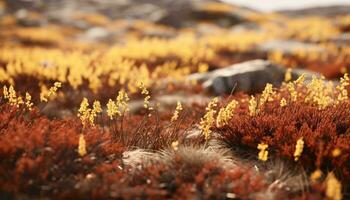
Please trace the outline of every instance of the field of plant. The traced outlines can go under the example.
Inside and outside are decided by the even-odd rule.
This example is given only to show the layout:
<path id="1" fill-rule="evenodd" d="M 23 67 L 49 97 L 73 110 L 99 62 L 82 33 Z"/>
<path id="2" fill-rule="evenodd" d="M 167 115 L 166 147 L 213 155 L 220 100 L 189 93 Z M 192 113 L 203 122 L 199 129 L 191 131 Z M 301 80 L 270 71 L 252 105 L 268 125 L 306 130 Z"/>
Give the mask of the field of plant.
<path id="1" fill-rule="evenodd" d="M 350 68 L 350 12 L 329 16 L 320 14 L 296 16 L 280 13 L 263 13 L 215 1 L 204 1 L 197 5 L 185 1 L 187 7 L 180 16 L 179 11 L 166 10 L 166 17 L 155 20 L 148 15 L 129 18 L 132 6 L 111 13 L 104 7 L 99 10 L 94 0 L 83 1 L 37 3 L 16 0 L 0 1 L 0 199 L 306 199 L 323 199 L 338 200 L 350 198 L 350 80 L 347 72 Z M 281 70 L 282 81 L 271 74 L 275 85 L 256 72 L 252 72 L 256 78 L 237 81 L 232 74 L 233 84 L 225 83 L 229 93 L 219 93 L 215 90 L 218 72 L 236 66 L 239 74 L 248 73 L 234 64 L 256 60 L 264 60 Z M 90 2 L 95 10 L 73 10 L 73 2 L 81 6 Z M 210 81 L 194 77 L 207 77 L 216 78 Z M 65 11 L 62 18 L 55 10 Z M 114 10 L 119 6 L 105 3 Z M 144 5 L 136 1 L 136 8 Z M 260 90 L 255 84 L 264 84 Z"/>

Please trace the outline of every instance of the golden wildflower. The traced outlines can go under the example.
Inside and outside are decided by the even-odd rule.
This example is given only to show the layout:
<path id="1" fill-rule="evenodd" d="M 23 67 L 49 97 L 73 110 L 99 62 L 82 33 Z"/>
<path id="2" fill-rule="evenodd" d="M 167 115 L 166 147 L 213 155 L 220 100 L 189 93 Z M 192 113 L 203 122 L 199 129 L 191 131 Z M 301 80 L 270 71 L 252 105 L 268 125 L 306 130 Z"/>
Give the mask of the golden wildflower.
<path id="1" fill-rule="evenodd" d="M 150 98 L 149 92 L 142 81 L 141 83 L 140 81 L 139 85 L 139 89 L 141 89 L 141 94 L 145 95 L 144 100 L 144 108 L 148 109 L 149 110 L 153 110 L 153 107 L 150 106 L 150 102 L 149 101 L 151 97 Z"/>
<path id="2" fill-rule="evenodd" d="M 249 101 L 249 107 L 248 105 L 249 110 L 249 114 L 250 116 L 254 116 L 258 113 L 259 109 L 257 107 L 257 102 L 254 96 L 251 96 L 250 100 Z"/>
<path id="3" fill-rule="evenodd" d="M 293 102 L 295 102 L 297 100 L 298 94 L 295 88 L 295 85 L 292 83 L 288 83 L 287 86 L 287 88 L 289 92 L 290 96 L 290 100 Z"/>
<path id="4" fill-rule="evenodd" d="M 346 88 L 349 84 L 349 78 L 347 73 L 345 73 L 343 77 L 343 78 L 340 79 L 340 84 L 336 87 L 337 93 L 338 91 L 338 95 L 336 100 L 336 104 L 337 104 L 348 99 L 348 93 Z"/>
<path id="5" fill-rule="evenodd" d="M 180 111 L 184 110 L 183 109 L 181 102 L 178 101 L 177 104 L 176 108 L 173 115 L 171 119 L 171 122 L 173 122 L 177 120 L 179 116 Z"/>
<path id="6" fill-rule="evenodd" d="M 48 90 L 50 91 L 46 91 L 45 87 L 42 87 L 42 91 L 40 95 L 40 100 L 43 102 L 47 102 L 50 97 L 52 97 L 57 94 L 58 89 L 61 88 L 62 85 L 61 82 L 56 82 L 55 81 L 54 86 L 53 86 Z"/>
<path id="7" fill-rule="evenodd" d="M 263 161 L 267 161 L 268 157 L 268 150 L 267 152 L 268 145 L 264 143 L 260 143 L 259 145 L 258 143 L 257 149 L 261 151 L 258 154 L 258 158 Z"/>
<path id="8" fill-rule="evenodd" d="M 326 181 L 326 195 L 329 199 L 336 200 L 341 200 L 342 198 L 342 193 L 341 191 L 342 187 L 341 183 L 337 179 L 333 173 L 334 172 L 330 172 L 327 176 Z"/>
<path id="9" fill-rule="evenodd" d="M 267 102 L 270 101 L 274 100 L 273 99 L 273 95 L 277 94 L 275 93 L 277 92 L 273 91 L 273 86 L 271 85 L 273 84 L 267 83 L 263 92 L 262 93 L 262 94 L 259 100 L 259 106 L 261 106 Z"/>
<path id="10" fill-rule="evenodd" d="M 175 151 L 178 150 L 179 142 L 178 141 L 174 141 L 174 143 L 173 141 L 171 145 L 172 147 Z"/>
<path id="11" fill-rule="evenodd" d="M 307 86 L 307 90 L 308 94 L 305 98 L 305 102 L 311 102 L 317 105 L 319 109 L 323 109 L 325 108 L 331 103 L 332 99 L 328 93 L 329 93 L 329 90 L 327 90 L 324 81 L 324 77 L 318 78 L 315 75 L 314 77 L 313 75 L 312 80 Z"/>
<path id="12" fill-rule="evenodd" d="M 298 160 L 302 153 L 303 152 L 304 144 L 303 138 L 302 137 L 298 139 L 296 145 L 294 155 L 294 160 L 297 161 L 298 161 Z"/>
<path id="13" fill-rule="evenodd" d="M 280 101 L 280 105 L 281 107 L 285 107 L 287 104 L 287 102 L 285 98 L 282 98 Z"/>
<path id="14" fill-rule="evenodd" d="M 227 124 L 232 117 L 234 113 L 234 110 L 238 104 L 239 103 L 235 100 L 232 100 L 225 108 L 221 108 L 219 111 L 216 121 L 216 125 L 217 127 L 221 127 Z"/>
<path id="15" fill-rule="evenodd" d="M 78 150 L 78 154 L 81 156 L 83 156 L 87 154 L 86 147 L 86 142 L 83 134 L 80 134 L 79 139 Z"/>
<path id="16" fill-rule="evenodd" d="M 27 106 L 28 110 L 32 110 L 33 104 L 31 101 L 32 97 L 31 96 L 28 92 L 26 92 L 25 100 L 26 108 Z"/>
<path id="17" fill-rule="evenodd" d="M 302 74 L 302 75 L 298 77 L 298 79 L 294 81 L 294 83 L 297 87 L 301 87 L 303 84 L 305 80 L 305 74 Z"/>
<path id="18" fill-rule="evenodd" d="M 96 116 L 97 118 L 97 114 L 102 112 L 102 110 L 101 105 L 99 101 L 94 101 L 92 110 L 91 111 L 89 114 L 89 118 L 90 124 L 94 126 L 96 124 L 94 123 Z"/>
<path id="19" fill-rule="evenodd" d="M 339 148 L 335 148 L 332 152 L 332 156 L 335 157 L 337 157 L 341 155 L 341 149 Z"/>
<path id="20" fill-rule="evenodd" d="M 212 132 L 211 128 L 212 128 L 215 122 L 215 118 L 214 115 L 216 114 L 216 110 L 214 110 L 217 105 L 218 101 L 218 98 L 213 98 L 208 104 L 206 108 L 206 113 L 202 119 L 201 118 L 200 124 L 200 128 L 202 131 L 205 137 L 205 140 L 208 140 L 210 137 Z"/>
<path id="21" fill-rule="evenodd" d="M 321 179 L 322 173 L 323 172 L 319 169 L 316 170 L 311 174 L 310 179 L 314 182 L 318 180 L 320 177 Z"/>
<path id="22" fill-rule="evenodd" d="M 88 121 L 90 117 L 91 109 L 89 108 L 89 104 L 87 99 L 85 98 L 81 101 L 80 107 L 78 111 L 78 116 L 80 119 L 83 125 L 84 126 L 85 126 L 87 121 Z"/>
<path id="23" fill-rule="evenodd" d="M 109 99 L 109 100 L 106 106 L 107 106 L 107 114 L 110 118 L 112 121 L 114 118 L 117 114 L 117 113 L 121 112 L 118 109 L 117 105 L 116 104 L 113 100 Z"/>
<path id="24" fill-rule="evenodd" d="M 116 101 L 115 105 L 116 103 L 117 110 L 120 111 L 116 113 L 120 116 L 124 113 L 128 111 L 128 106 L 127 102 L 129 101 L 129 98 L 127 94 L 124 90 L 120 90 L 117 97 Z"/>
<path id="25" fill-rule="evenodd" d="M 10 87 L 9 86 L 8 91 L 6 87 L 4 87 L 4 92 L 3 90 L 4 96 L 4 98 L 9 100 L 10 105 L 15 106 L 18 108 L 21 104 L 24 104 L 24 102 L 21 96 L 17 96 L 16 92 L 13 86 L 11 84 Z"/>
<path id="26" fill-rule="evenodd" d="M 9 92 L 7 86 L 4 85 L 3 88 L 3 93 L 4 99 L 8 99 L 9 97 Z"/>
<path id="27" fill-rule="evenodd" d="M 292 72 L 291 74 L 292 70 L 291 68 L 288 68 L 286 71 L 284 78 L 285 83 L 286 82 L 289 82 L 292 78 Z"/>

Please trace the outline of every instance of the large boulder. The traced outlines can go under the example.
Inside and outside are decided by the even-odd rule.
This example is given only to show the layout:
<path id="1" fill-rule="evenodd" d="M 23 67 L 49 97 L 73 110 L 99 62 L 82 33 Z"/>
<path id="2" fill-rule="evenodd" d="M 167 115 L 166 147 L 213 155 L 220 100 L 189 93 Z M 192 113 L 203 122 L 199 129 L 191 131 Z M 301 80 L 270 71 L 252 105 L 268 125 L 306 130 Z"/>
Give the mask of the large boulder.
<path id="1" fill-rule="evenodd" d="M 224 68 L 212 71 L 207 73 L 201 74 L 194 74 L 190 75 L 189 79 L 195 80 L 201 82 L 205 88 L 217 95 L 224 94 L 229 94 L 233 92 L 243 91 L 248 93 L 252 93 L 261 92 L 268 82 L 276 86 L 280 86 L 284 79 L 286 71 L 286 68 L 276 65 L 264 60 L 254 60 L 237 64 Z M 310 79 L 315 73 L 309 71 L 298 69 L 292 69 L 292 79 L 296 79 L 302 74 L 306 74 L 306 79 Z"/>

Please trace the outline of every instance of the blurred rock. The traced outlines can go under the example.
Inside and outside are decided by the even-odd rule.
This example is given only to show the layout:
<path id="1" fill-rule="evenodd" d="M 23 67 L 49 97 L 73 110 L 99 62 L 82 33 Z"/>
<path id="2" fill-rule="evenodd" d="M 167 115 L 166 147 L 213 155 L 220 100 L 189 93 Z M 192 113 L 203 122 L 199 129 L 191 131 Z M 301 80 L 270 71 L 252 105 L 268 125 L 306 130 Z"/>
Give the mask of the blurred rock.
<path id="1" fill-rule="evenodd" d="M 110 34 L 108 30 L 102 27 L 94 27 L 89 29 L 81 36 L 80 40 L 92 41 L 97 41 L 106 39 Z"/>
<path id="2" fill-rule="evenodd" d="M 214 0 L 160 0 L 156 1 L 152 0 L 117 0 L 113 1 L 101 0 L 44 0 L 6 0 L 9 12 L 17 11 L 23 9 L 40 12 L 52 21 L 67 24 L 75 24 L 71 17 L 78 11 L 82 13 L 99 13 L 111 19 L 139 19 L 151 22 L 163 24 L 178 28 L 192 26 L 199 21 L 211 22 L 223 26 L 231 26 L 241 22 L 248 21 L 251 16 L 260 14 L 258 12 L 247 8 L 232 5 Z"/>
<path id="3" fill-rule="evenodd" d="M 321 52 L 325 50 L 319 45 L 314 44 L 310 43 L 305 43 L 297 41 L 291 40 L 271 40 L 273 41 L 268 41 L 264 43 L 258 45 L 258 49 L 259 49 L 264 52 L 269 52 L 278 51 L 284 54 L 288 54 L 291 53 L 299 51 L 297 50 L 302 50 L 305 52 L 311 51 L 314 52 Z"/>
<path id="4" fill-rule="evenodd" d="M 232 65 L 226 68 L 215 70 L 207 73 L 201 74 L 194 74 L 189 77 L 189 79 L 193 79 L 202 82 L 204 87 L 211 91 L 216 95 L 225 94 L 230 94 L 234 88 L 234 92 L 243 91 L 249 93 L 255 93 L 260 92 L 264 89 L 266 84 L 269 83 L 273 84 L 276 87 L 280 86 L 283 81 L 286 72 L 286 68 L 273 64 L 267 61 L 261 60 L 254 60 Z M 296 69 L 292 71 L 292 79 L 296 79 L 302 74 L 306 74 L 306 79 L 310 79 L 314 73 L 305 70 Z"/>
<path id="5" fill-rule="evenodd" d="M 332 17 L 340 15 L 345 15 L 350 14 L 350 6 L 346 5 L 336 5 L 338 6 L 334 6 L 314 7 L 302 9 L 292 10 L 282 10 L 277 13 L 279 13 L 292 17 L 298 17 L 313 16 L 317 16 Z"/>

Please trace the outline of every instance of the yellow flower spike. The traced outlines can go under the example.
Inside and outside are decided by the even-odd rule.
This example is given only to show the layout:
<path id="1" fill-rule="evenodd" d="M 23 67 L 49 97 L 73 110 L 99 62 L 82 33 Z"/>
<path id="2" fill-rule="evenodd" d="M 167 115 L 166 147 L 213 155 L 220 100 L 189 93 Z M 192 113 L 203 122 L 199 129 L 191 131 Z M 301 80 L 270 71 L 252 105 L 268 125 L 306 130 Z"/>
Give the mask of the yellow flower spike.
<path id="1" fill-rule="evenodd" d="M 4 99 L 9 99 L 9 92 L 7 86 L 4 85 L 3 88 L 3 93 Z"/>
<path id="2" fill-rule="evenodd" d="M 267 161 L 268 157 L 268 150 L 267 152 L 268 145 L 264 143 L 260 143 L 259 145 L 258 143 L 257 149 L 261 151 L 258 154 L 258 156 L 259 160 L 263 161 Z"/>
<path id="3" fill-rule="evenodd" d="M 215 122 L 215 118 L 214 115 L 216 114 L 216 110 L 214 110 L 216 107 L 218 102 L 218 98 L 213 98 L 208 104 L 206 108 L 206 112 L 207 111 L 203 118 L 201 118 L 200 124 L 200 128 L 204 134 L 205 140 L 209 140 L 212 132 L 211 128 L 212 128 Z"/>
<path id="4" fill-rule="evenodd" d="M 219 111 L 218 115 L 216 119 L 216 126 L 220 128 L 221 127 L 227 124 L 232 117 L 234 113 L 235 108 L 237 107 L 238 103 L 236 100 L 232 100 L 225 108 L 221 108 Z"/>
<path id="5" fill-rule="evenodd" d="M 101 105 L 99 101 L 94 101 L 92 110 L 91 111 L 89 114 L 89 120 L 91 125 L 93 126 L 95 125 L 94 121 L 95 123 L 95 119 L 97 116 L 97 114 L 102 112 L 102 110 Z"/>
<path id="6" fill-rule="evenodd" d="M 78 111 L 78 115 L 77 115 L 80 119 L 83 125 L 84 126 L 85 126 L 87 121 L 90 119 L 91 109 L 89 108 L 89 104 L 87 98 L 84 98 L 81 103 L 80 106 L 79 110 Z"/>
<path id="7" fill-rule="evenodd" d="M 129 100 L 129 98 L 127 94 L 124 90 L 120 90 L 117 97 L 116 102 L 116 104 L 115 102 L 117 108 L 119 112 L 117 112 L 117 113 L 120 117 L 123 113 L 128 112 L 129 108 L 128 109 L 128 104 L 127 104 Z"/>
<path id="8" fill-rule="evenodd" d="M 280 105 L 281 107 L 285 107 L 287 104 L 287 102 L 285 98 L 282 98 L 280 101 Z"/>
<path id="9" fill-rule="evenodd" d="M 302 137 L 298 139 L 295 147 L 295 151 L 293 155 L 294 156 L 294 160 L 297 161 L 299 160 L 299 158 L 301 155 L 303 151 L 304 146 L 304 142 Z"/>
<path id="10" fill-rule="evenodd" d="M 273 88 L 272 84 L 268 83 L 267 83 L 265 87 L 264 91 L 263 91 L 259 101 L 259 106 L 261 106 L 266 103 L 266 102 L 271 101 L 273 100 L 273 96 L 277 93 L 274 91 L 273 92 Z"/>
<path id="11" fill-rule="evenodd" d="M 342 194 L 341 189 L 342 191 L 342 186 L 340 182 L 337 179 L 333 173 L 334 172 L 330 172 L 327 176 L 326 181 L 326 195 L 329 199 L 336 200 L 341 200 L 342 198 Z"/>
<path id="12" fill-rule="evenodd" d="M 145 95 L 144 100 L 144 108 L 148 109 L 149 110 L 153 110 L 153 107 L 150 106 L 150 101 L 149 101 L 151 97 L 149 94 L 149 92 L 142 81 L 141 83 L 140 81 L 139 85 L 139 89 L 141 89 L 141 94 Z"/>
<path id="13" fill-rule="evenodd" d="M 80 134 L 79 139 L 78 150 L 78 154 L 81 156 L 83 156 L 87 154 L 86 146 L 86 142 L 83 134 Z"/>
<path id="14" fill-rule="evenodd" d="M 336 104 L 337 104 L 344 101 L 348 99 L 348 93 L 346 88 L 349 84 L 349 77 L 347 73 L 345 73 L 343 77 L 343 78 L 340 79 L 340 84 L 336 87 L 337 93 L 338 91 L 338 95 L 336 100 Z"/>
<path id="15" fill-rule="evenodd" d="M 248 108 L 249 110 L 249 114 L 250 116 L 254 116 L 258 113 L 259 109 L 257 107 L 257 102 L 254 96 L 251 96 L 250 101 L 249 99 L 249 104 Z"/>
<path id="16" fill-rule="evenodd" d="M 324 82 L 324 77 L 318 78 L 314 75 L 313 74 L 312 80 L 307 86 L 307 94 L 308 94 L 305 98 L 305 102 L 310 102 L 317 105 L 319 109 L 323 109 L 327 107 L 332 101 L 333 100 L 331 97 L 327 88 L 327 84 L 326 86 Z"/>
<path id="17" fill-rule="evenodd" d="M 292 69 L 290 68 L 289 67 L 286 71 L 284 78 L 284 81 L 287 82 L 291 81 L 292 77 Z"/>
<path id="18" fill-rule="evenodd" d="M 171 119 L 171 122 L 173 122 L 177 120 L 179 116 L 179 114 L 183 109 L 181 102 L 179 102 L 178 100 L 177 105 L 175 109 L 174 113 Z"/>
<path id="19" fill-rule="evenodd" d="M 51 87 L 47 93 L 47 90 L 45 86 L 42 86 L 42 91 L 40 95 L 40 98 L 42 102 L 47 102 L 49 99 L 50 98 L 54 97 L 57 93 L 58 89 L 61 88 L 62 84 L 60 82 L 56 82 L 55 81 L 54 86 Z"/>
<path id="20" fill-rule="evenodd" d="M 303 84 L 305 80 L 305 74 L 302 74 L 302 75 L 298 77 L 298 79 L 294 81 L 294 83 L 297 87 L 301 87 Z"/>
<path id="21" fill-rule="evenodd" d="M 173 141 L 171 145 L 172 147 L 175 151 L 178 150 L 179 142 L 178 141 L 174 141 L 174 143 Z"/>
<path id="22" fill-rule="evenodd" d="M 112 120 L 114 119 L 116 115 L 120 112 L 118 109 L 118 107 L 117 107 L 115 102 L 113 100 L 109 99 L 109 100 L 106 106 L 107 106 L 107 114 L 110 118 Z"/>
<path id="23" fill-rule="evenodd" d="M 292 83 L 288 83 L 287 86 L 287 88 L 289 92 L 290 96 L 290 100 L 293 102 L 295 102 L 297 100 L 298 94 L 295 88 L 295 85 Z"/>
<path id="24" fill-rule="evenodd" d="M 320 179 L 322 175 L 322 171 L 319 169 L 316 170 L 312 173 L 310 177 L 311 181 L 315 182 Z"/>
<path id="25" fill-rule="evenodd" d="M 32 97 L 31 96 L 28 92 L 26 92 L 25 100 L 26 108 L 27 106 L 28 110 L 32 110 L 33 104 L 31 101 Z"/>

